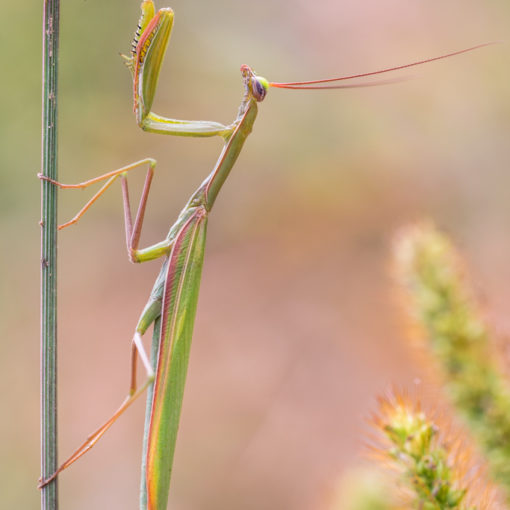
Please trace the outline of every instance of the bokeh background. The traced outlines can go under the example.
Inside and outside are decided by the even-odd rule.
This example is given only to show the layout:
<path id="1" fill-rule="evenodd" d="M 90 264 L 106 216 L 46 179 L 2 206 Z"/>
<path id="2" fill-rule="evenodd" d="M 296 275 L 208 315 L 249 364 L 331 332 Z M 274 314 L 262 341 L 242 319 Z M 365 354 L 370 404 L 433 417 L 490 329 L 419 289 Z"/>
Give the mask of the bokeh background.
<path id="1" fill-rule="evenodd" d="M 496 328 L 508 332 L 510 301 L 510 171 L 510 97 L 509 46 L 504 44 L 402 73 L 412 80 L 377 88 L 326 92 L 270 91 L 248 142 L 211 216 L 203 279 L 169 507 L 177 510 L 262 509 L 327 510 L 340 478 L 364 461 L 365 419 L 375 408 L 375 397 L 394 383 L 433 400 L 437 392 L 413 360 L 397 309 L 390 270 L 391 238 L 400 226 L 427 216 L 449 231 L 465 253 L 475 281 Z M 507 1 L 316 0 L 198 1 L 173 0 L 176 21 L 154 108 L 160 115 L 230 122 L 235 116 L 242 92 L 238 67 L 245 62 L 272 81 L 292 81 L 368 71 L 430 57 L 482 42 L 509 39 L 510 5 Z M 0 89 L 0 222 L 2 237 L 0 273 L 0 509 L 38 508 L 39 461 L 39 216 L 41 2 L 2 2 L 0 41 L 4 49 Z M 140 10 L 137 0 L 66 0 L 62 6 L 60 109 L 60 180 L 73 183 L 150 155 L 160 161 L 143 234 L 144 245 L 161 240 L 189 195 L 211 168 L 221 147 L 220 140 L 179 139 L 143 133 L 135 124 L 131 108 L 131 81 L 117 53 L 128 52 Z M 60 234 L 59 265 L 60 454 L 62 459 L 120 403 L 128 386 L 129 339 L 161 263 L 130 265 L 124 247 L 120 191 L 114 188 L 79 225 Z M 89 455 L 60 478 L 61 509 L 137 509 L 144 405 L 139 401 Z M 69 219 L 90 195 L 79 191 L 60 194 L 60 220 Z"/>

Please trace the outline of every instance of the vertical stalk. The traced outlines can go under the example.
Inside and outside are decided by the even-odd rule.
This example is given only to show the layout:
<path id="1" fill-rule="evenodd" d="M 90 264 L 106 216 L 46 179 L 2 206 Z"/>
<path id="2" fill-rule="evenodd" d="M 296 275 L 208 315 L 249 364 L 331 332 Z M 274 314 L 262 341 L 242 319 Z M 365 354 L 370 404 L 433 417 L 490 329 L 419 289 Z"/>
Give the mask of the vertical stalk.
<path id="1" fill-rule="evenodd" d="M 41 181 L 41 397 L 41 477 L 46 478 L 57 469 L 57 423 L 56 378 L 57 347 L 56 343 L 57 323 L 57 276 L 56 272 L 57 240 L 57 188 L 46 181 Z M 57 180 L 57 96 L 59 17 L 60 0 L 44 0 L 43 13 L 43 79 L 42 118 L 42 174 Z M 41 510 L 58 510 L 58 495 L 56 479 L 41 490 Z"/>

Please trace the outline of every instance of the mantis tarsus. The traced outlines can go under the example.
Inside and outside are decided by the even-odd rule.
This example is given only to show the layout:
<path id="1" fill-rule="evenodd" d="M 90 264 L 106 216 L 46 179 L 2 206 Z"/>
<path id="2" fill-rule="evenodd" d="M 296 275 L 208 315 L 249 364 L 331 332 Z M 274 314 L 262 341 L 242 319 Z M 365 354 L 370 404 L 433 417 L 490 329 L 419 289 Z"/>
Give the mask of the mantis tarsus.
<path id="1" fill-rule="evenodd" d="M 99 182 L 107 181 L 73 219 L 58 228 L 61 229 L 77 222 L 88 209 L 117 179 L 121 179 L 125 220 L 126 244 L 131 262 L 143 262 L 161 257 L 165 258 L 149 299 L 138 321 L 132 343 L 131 368 L 131 382 L 128 396 L 113 416 L 94 432 L 56 472 L 40 485 L 47 484 L 94 445 L 132 402 L 149 386 L 153 383 L 143 465 L 141 508 L 152 510 L 164 510 L 167 504 L 172 465 L 186 375 L 203 259 L 208 215 L 240 152 L 256 118 L 258 105 L 265 97 L 269 88 L 306 89 L 346 88 L 377 85 L 389 81 L 349 84 L 333 84 L 339 81 L 376 75 L 441 59 L 479 48 L 485 44 L 413 63 L 368 73 L 329 79 L 286 83 L 271 82 L 257 75 L 247 66 L 240 67 L 245 91 L 236 118 L 228 127 L 217 122 L 176 120 L 162 117 L 151 111 L 159 74 L 173 24 L 173 11 L 167 8 L 156 11 L 152 0 L 142 0 L 142 12 L 130 57 L 124 57 L 133 76 L 134 110 L 138 125 L 145 131 L 179 136 L 202 137 L 220 136 L 224 141 L 224 146 L 213 170 L 192 195 L 163 241 L 143 249 L 138 248 L 144 215 L 156 161 L 148 158 L 77 185 L 68 185 L 50 181 L 62 188 L 82 188 Z M 133 223 L 129 201 L 127 172 L 145 165 L 149 166 L 136 216 Z M 161 317 L 161 326 L 157 356 L 152 365 L 142 345 L 142 336 L 154 321 Z M 138 355 L 146 369 L 147 379 L 141 388 L 137 388 L 136 369 Z"/>

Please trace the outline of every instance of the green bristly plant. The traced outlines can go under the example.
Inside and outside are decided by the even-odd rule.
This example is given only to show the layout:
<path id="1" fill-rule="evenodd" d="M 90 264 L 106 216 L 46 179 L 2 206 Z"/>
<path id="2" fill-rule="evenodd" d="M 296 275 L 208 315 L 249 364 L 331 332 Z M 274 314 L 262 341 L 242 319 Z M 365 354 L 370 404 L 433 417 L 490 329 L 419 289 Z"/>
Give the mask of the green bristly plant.
<path id="1" fill-rule="evenodd" d="M 439 371 L 445 391 L 487 458 L 494 479 L 510 494 L 510 386 L 498 362 L 492 335 L 477 305 L 466 277 L 462 262 L 448 238 L 439 232 L 428 222 L 410 228 L 403 233 L 396 247 L 396 264 L 398 277 L 405 294 L 408 313 L 417 328 L 423 349 L 429 351 Z"/>
<path id="2" fill-rule="evenodd" d="M 375 424 L 382 433 L 381 449 L 391 467 L 398 473 L 404 499 L 411 508 L 419 508 L 425 510 L 445 510 L 449 509 L 466 510 L 481 509 L 484 505 L 484 501 L 476 501 L 479 493 L 471 487 L 472 483 L 465 474 L 470 470 L 469 459 L 464 450 L 463 445 L 446 436 L 431 418 L 424 413 L 416 403 L 397 395 L 393 395 L 388 398 L 380 400 L 379 414 L 375 419 Z"/>
<path id="3" fill-rule="evenodd" d="M 350 482 L 349 510 L 370 510 L 410 508 L 426 510 L 505 508 L 503 501 L 510 502 L 510 386 L 498 359 L 496 343 L 471 289 L 462 260 L 450 240 L 429 222 L 423 222 L 402 230 L 395 245 L 394 266 L 406 313 L 411 323 L 411 331 L 425 363 L 440 380 L 442 387 L 465 426 L 465 430 L 455 432 L 454 419 L 446 426 L 444 418 L 433 418 L 409 398 L 393 394 L 380 400 L 379 412 L 372 421 L 379 434 L 374 452 L 387 484 L 366 482 L 374 476 L 360 475 L 356 483 Z M 474 462 L 470 453 L 472 449 L 485 457 Z M 332 508 L 344 508 L 342 498 Z M 486 461 L 491 480 L 484 474 Z"/>

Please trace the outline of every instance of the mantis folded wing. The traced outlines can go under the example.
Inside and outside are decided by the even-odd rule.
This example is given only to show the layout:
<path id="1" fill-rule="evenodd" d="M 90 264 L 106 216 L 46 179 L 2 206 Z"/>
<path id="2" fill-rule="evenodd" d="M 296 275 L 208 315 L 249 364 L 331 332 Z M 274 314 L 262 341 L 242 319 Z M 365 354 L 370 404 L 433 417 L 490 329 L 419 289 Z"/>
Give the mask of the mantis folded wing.
<path id="1" fill-rule="evenodd" d="M 128 255 L 132 262 L 143 262 L 161 257 L 165 259 L 148 301 L 138 321 L 133 339 L 131 371 L 131 383 L 128 396 L 113 416 L 94 432 L 70 458 L 48 479 L 43 481 L 41 485 L 47 484 L 94 445 L 125 410 L 146 388 L 150 386 L 144 444 L 141 501 L 141 509 L 166 510 L 171 474 L 196 310 L 205 245 L 208 216 L 220 191 L 236 161 L 257 117 L 258 102 L 264 99 L 270 87 L 292 89 L 327 88 L 343 88 L 379 84 L 384 82 L 349 85 L 323 85 L 326 83 L 380 74 L 429 62 L 475 49 L 482 45 L 414 63 L 364 74 L 308 82 L 272 83 L 257 75 L 247 66 L 241 66 L 244 93 L 237 117 L 229 126 L 207 121 L 187 121 L 165 118 L 154 113 L 151 109 L 161 66 L 173 25 L 173 11 L 167 8 L 156 11 L 152 0 L 143 0 L 141 17 L 130 57 L 124 57 L 133 75 L 134 110 L 138 125 L 146 131 L 177 136 L 203 137 L 220 136 L 224 141 L 224 146 L 213 170 L 189 199 L 164 240 L 148 248 L 138 249 L 145 210 L 156 163 L 154 159 L 148 158 L 74 186 L 51 181 L 62 188 L 80 188 L 103 181 L 107 181 L 73 219 L 58 228 L 64 228 L 77 222 L 94 202 L 120 177 L 122 185 Z M 147 164 L 149 167 L 136 218 L 132 221 L 127 180 L 128 172 Z M 154 322 L 159 320 L 160 328 L 152 367 L 143 348 L 141 337 Z M 147 380 L 141 388 L 136 386 L 136 366 L 138 354 L 146 368 Z"/>

